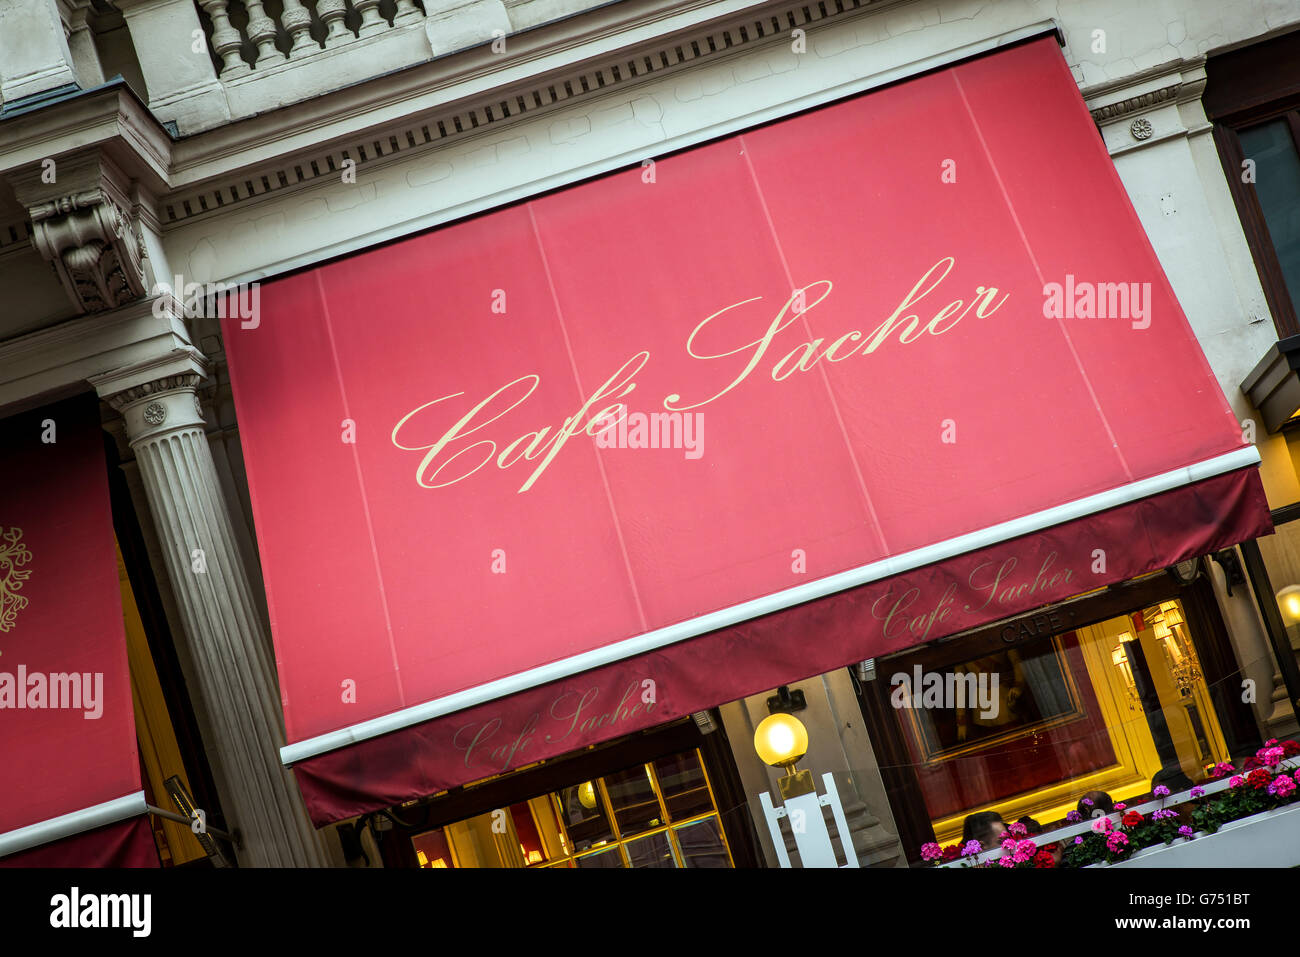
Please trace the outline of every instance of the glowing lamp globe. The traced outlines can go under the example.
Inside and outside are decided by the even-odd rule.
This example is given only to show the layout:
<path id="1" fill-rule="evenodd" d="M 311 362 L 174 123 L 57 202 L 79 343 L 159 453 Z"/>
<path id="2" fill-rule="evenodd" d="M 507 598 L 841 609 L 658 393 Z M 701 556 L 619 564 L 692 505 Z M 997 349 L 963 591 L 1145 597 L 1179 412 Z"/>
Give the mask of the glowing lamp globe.
<path id="1" fill-rule="evenodd" d="M 587 781 L 578 786 L 578 796 L 580 804 L 587 809 L 591 810 L 595 808 L 597 803 L 593 782 Z"/>
<path id="2" fill-rule="evenodd" d="M 1290 585 L 1278 591 L 1276 596 L 1285 625 L 1289 626 L 1300 623 L 1300 586 Z"/>
<path id="3" fill-rule="evenodd" d="M 756 728 L 754 743 L 756 751 L 761 759 L 770 766 L 791 768 L 808 750 L 808 734 L 804 725 L 792 715 L 785 713 L 775 713 L 764 719 Z"/>

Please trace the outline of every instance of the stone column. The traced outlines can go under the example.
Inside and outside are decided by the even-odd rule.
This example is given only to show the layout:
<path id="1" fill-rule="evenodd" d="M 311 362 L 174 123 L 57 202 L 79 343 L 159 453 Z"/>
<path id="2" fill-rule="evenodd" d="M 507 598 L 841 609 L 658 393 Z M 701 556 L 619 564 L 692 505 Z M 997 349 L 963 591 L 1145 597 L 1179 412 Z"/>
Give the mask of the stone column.
<path id="1" fill-rule="evenodd" d="M 78 82 L 63 25 L 55 0 L 0 0 L 0 99 L 8 104 L 25 97 L 72 85 Z"/>
<path id="2" fill-rule="evenodd" d="M 181 351 L 139 366 L 94 378 L 99 395 L 121 414 L 152 513 L 206 709 L 226 773 L 230 792 L 222 797 L 232 824 L 242 832 L 241 864 L 256 866 L 328 866 L 323 840 L 311 825 L 297 785 L 278 759 L 284 736 L 275 669 L 268 650 L 270 646 L 239 552 L 207 440 L 196 389 L 207 373 L 206 360 L 197 352 Z"/>

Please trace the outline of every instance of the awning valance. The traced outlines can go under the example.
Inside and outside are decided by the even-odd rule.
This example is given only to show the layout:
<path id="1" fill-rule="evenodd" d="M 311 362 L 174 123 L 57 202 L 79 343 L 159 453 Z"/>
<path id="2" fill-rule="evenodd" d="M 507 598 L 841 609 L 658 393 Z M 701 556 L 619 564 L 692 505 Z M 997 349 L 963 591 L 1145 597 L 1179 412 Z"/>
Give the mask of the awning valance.
<path id="1" fill-rule="evenodd" d="M 318 824 L 413 797 L 1068 596 L 1266 531 L 1269 522 L 1249 447 L 1173 295 L 1054 40 L 1043 38 L 267 284 L 258 320 L 223 323 L 270 604 L 289 738 L 286 750 Z M 941 603 L 949 589 L 973 614 L 941 609 L 920 629 L 904 596 Z M 891 625 L 876 631 L 874 614 L 902 600 Z"/>

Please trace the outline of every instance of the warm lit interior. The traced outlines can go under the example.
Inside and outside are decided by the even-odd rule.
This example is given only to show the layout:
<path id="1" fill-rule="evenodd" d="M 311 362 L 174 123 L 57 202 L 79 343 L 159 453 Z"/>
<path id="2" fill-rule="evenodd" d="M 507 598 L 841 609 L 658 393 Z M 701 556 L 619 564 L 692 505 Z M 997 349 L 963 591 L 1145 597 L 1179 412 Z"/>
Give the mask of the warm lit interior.
<path id="1" fill-rule="evenodd" d="M 935 665 L 933 650 L 890 659 L 891 671 L 909 673 L 913 659 L 926 662 L 926 670 L 967 675 L 984 682 L 988 708 L 977 700 L 971 707 L 900 709 L 897 715 L 914 758 L 937 840 L 944 845 L 960 840 L 966 815 L 992 809 L 1008 822 L 1029 816 L 1046 827 L 1062 822 L 1086 791 L 1101 790 L 1118 802 L 1151 793 L 1154 774 L 1181 771 L 1193 782 L 1204 779 L 1206 767 L 1229 756 L 1194 646 L 1182 602 L 1171 600 L 1071 632 L 1018 643 L 977 658 Z M 1169 760 L 1161 760 L 1156 735 L 1160 734 Z"/>
<path id="2" fill-rule="evenodd" d="M 508 807 L 498 809 L 418 835 L 412 839 L 420 868 L 481 867 L 733 867 L 713 792 L 699 749 L 667 756 L 611 774 L 580 782 Z"/>

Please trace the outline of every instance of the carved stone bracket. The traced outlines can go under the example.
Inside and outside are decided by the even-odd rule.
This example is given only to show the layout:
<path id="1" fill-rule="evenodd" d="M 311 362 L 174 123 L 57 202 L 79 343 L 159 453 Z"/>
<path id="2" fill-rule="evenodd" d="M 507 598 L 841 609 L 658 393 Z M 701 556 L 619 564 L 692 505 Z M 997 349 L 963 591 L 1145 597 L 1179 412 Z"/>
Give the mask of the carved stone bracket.
<path id="1" fill-rule="evenodd" d="M 129 179 L 108 157 L 97 151 L 57 160 L 53 166 L 42 165 L 9 176 L 18 200 L 27 207 L 32 221 L 32 244 L 54 267 L 68 295 L 81 312 L 99 312 L 119 307 L 144 296 L 147 290 L 143 263 L 146 248 L 128 210 L 132 208 Z"/>

